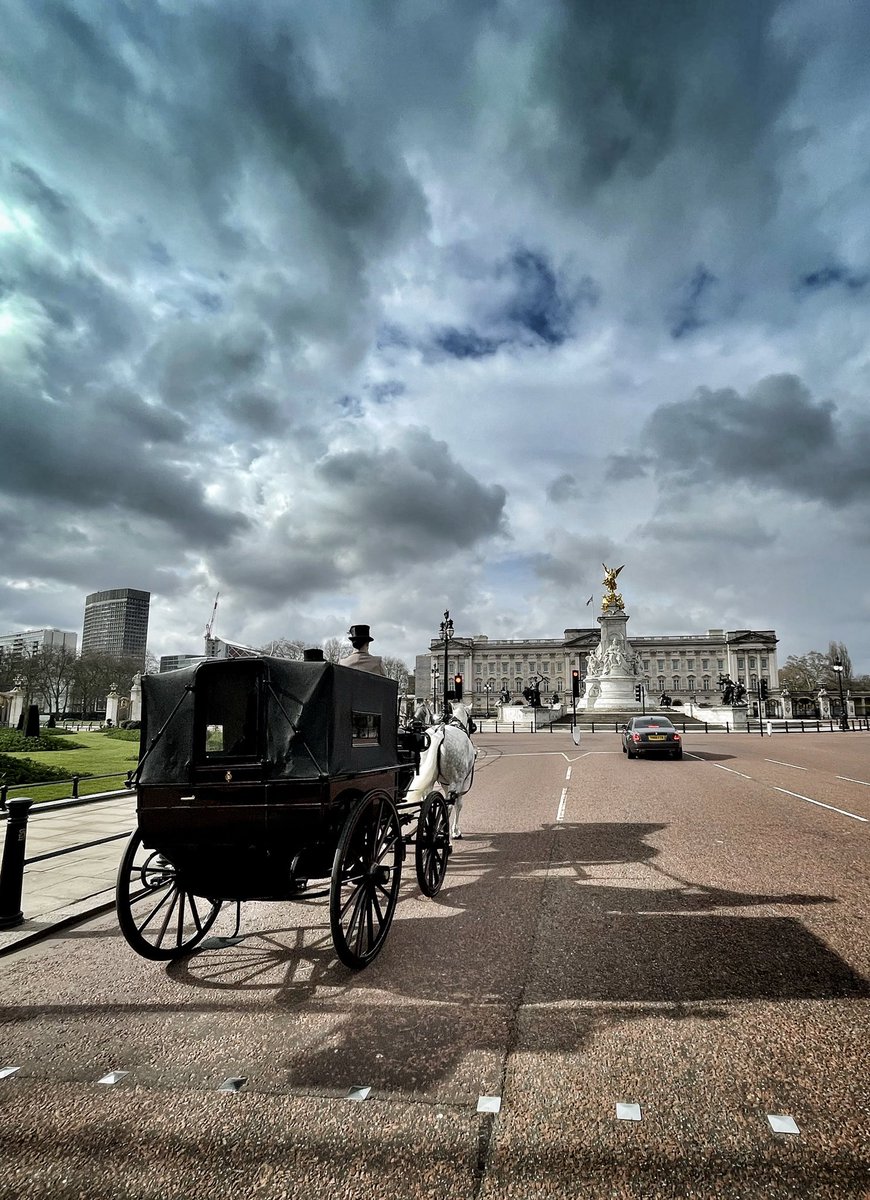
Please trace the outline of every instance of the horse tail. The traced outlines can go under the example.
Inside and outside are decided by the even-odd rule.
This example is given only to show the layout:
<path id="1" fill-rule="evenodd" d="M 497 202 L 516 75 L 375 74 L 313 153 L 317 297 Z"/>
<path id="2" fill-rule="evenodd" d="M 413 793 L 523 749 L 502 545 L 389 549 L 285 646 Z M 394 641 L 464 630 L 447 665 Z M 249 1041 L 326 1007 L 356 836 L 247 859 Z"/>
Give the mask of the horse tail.
<path id="1" fill-rule="evenodd" d="M 418 770 L 412 780 L 404 799 L 411 802 L 421 801 L 432 789 L 439 775 L 440 761 L 440 748 L 444 740 L 444 728 L 428 729 L 429 745 L 422 755 Z"/>

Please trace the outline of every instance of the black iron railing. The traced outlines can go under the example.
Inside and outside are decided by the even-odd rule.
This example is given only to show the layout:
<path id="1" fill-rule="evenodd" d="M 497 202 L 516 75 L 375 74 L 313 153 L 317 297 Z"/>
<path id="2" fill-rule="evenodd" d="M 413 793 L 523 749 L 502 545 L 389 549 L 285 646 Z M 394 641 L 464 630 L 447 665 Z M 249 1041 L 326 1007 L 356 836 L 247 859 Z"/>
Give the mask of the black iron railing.
<path id="1" fill-rule="evenodd" d="M 17 797 L 6 800 L 6 834 L 0 871 L 0 930 L 13 928 L 24 921 L 22 902 L 24 868 L 29 865 L 131 836 L 131 830 L 75 844 L 28 858 L 26 854 L 27 827 L 33 804 L 32 797 Z M 118 799 L 133 794 L 126 788 L 116 792 L 103 794 L 98 797 L 75 797 L 64 800 L 44 802 L 38 806 L 37 812 L 55 811 Z"/>

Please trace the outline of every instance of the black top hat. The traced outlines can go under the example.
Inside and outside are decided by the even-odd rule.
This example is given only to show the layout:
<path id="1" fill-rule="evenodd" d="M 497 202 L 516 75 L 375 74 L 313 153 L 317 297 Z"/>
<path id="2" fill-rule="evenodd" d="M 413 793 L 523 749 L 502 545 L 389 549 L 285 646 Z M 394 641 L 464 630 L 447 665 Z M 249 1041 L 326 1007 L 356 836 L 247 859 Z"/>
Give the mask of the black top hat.
<path id="1" fill-rule="evenodd" d="M 370 627 L 367 625 L 360 624 L 351 626 L 347 635 L 352 642 L 357 641 L 373 641 L 370 631 Z"/>
<path id="2" fill-rule="evenodd" d="M 305 648 L 303 651 L 303 661 L 308 662 L 324 662 L 324 654 L 322 649 L 318 647 L 314 648 Z"/>

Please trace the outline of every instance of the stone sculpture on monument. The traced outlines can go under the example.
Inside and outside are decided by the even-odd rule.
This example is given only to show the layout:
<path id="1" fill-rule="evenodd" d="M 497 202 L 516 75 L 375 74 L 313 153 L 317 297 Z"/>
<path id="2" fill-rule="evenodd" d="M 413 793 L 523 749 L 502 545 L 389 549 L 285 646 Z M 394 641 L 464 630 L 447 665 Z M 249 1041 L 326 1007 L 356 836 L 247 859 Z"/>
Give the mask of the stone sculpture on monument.
<path id="1" fill-rule="evenodd" d="M 610 568 L 603 564 L 605 594 L 602 601 L 602 615 L 597 618 L 602 630 L 599 647 L 590 655 L 587 665 L 587 680 L 586 695 L 578 701 L 578 707 L 596 711 L 641 711 L 642 704 L 635 698 L 635 688 L 641 677 L 640 663 L 626 636 L 627 615 L 622 595 L 616 589 L 616 579 L 625 566 Z"/>

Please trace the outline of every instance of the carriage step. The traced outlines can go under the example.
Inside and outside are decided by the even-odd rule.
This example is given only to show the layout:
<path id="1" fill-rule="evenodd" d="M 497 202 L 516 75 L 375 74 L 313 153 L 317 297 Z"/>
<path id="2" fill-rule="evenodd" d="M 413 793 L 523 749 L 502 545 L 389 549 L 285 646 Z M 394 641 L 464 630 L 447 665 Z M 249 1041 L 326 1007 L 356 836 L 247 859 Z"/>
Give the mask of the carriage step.
<path id="1" fill-rule="evenodd" d="M 231 937 L 215 936 L 206 938 L 198 945 L 197 950 L 220 949 L 236 945 L 240 943 L 244 940 L 245 935 L 238 935 Z"/>

